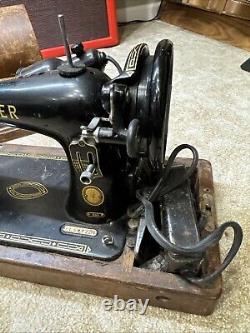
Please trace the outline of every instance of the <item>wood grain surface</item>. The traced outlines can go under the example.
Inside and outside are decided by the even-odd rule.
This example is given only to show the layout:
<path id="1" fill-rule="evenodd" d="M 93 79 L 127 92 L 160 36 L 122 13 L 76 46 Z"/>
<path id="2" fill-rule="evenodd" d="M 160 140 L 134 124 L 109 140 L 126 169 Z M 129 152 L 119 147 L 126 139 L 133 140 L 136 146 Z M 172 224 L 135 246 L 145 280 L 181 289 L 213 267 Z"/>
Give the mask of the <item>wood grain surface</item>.
<path id="1" fill-rule="evenodd" d="M 18 6 L 4 7 L 0 9 L 0 78 L 6 78 L 15 75 L 18 68 L 27 66 L 41 59 L 41 57 L 37 41 L 27 13 L 23 4 Z"/>
<path id="2" fill-rule="evenodd" d="M 178 4 L 168 3 L 164 10 L 162 11 L 160 19 L 166 22 L 200 34 L 210 37 L 223 42 L 229 43 L 233 45 L 250 51 L 250 21 L 245 20 L 218 14 Z"/>
<path id="3" fill-rule="evenodd" d="M 0 78 L 5 78 L 14 76 L 18 68 L 27 66 L 37 61 L 41 60 L 41 56 L 35 34 L 27 13 L 23 5 L 17 5 L 19 6 L 4 7 L 0 9 L 0 32 L 1 30 L 0 39 Z M 28 135 L 31 133 L 14 127 L 6 126 L 6 124 L 0 124 L 0 143 L 4 142 Z"/>
<path id="4" fill-rule="evenodd" d="M 8 141 L 12 140 L 26 136 L 33 134 L 32 132 L 17 128 L 9 126 L 7 126 L 4 124 L 0 124 L 0 143 L 8 142 Z"/>

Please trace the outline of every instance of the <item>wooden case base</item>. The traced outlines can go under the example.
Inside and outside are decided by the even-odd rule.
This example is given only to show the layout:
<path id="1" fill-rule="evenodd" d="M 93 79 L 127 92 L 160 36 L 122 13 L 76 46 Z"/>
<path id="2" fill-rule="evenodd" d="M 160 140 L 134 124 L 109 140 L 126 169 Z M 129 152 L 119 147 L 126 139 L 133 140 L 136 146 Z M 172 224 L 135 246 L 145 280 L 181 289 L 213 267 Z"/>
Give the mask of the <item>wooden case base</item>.
<path id="1" fill-rule="evenodd" d="M 7 277 L 30 282 L 108 297 L 117 296 L 126 300 L 131 298 L 144 300 L 149 298 L 149 305 L 201 315 L 208 315 L 212 313 L 222 290 L 222 279 L 220 278 L 207 288 L 201 288 L 188 282 L 174 274 L 152 271 L 140 268 L 134 266 L 134 258 L 132 249 L 125 248 L 122 256 L 112 262 L 103 262 L 66 256 L 53 253 L 49 253 L 0 245 L 0 275 Z M 204 233 L 210 233 L 216 226 L 216 215 L 214 201 L 214 195 L 211 164 L 207 161 L 200 159 L 196 181 L 197 196 L 201 210 L 207 209 L 211 213 Z M 64 156 L 63 149 L 10 145 L 6 145 L 1 148 L 0 154 L 31 154 L 35 156 Z M 217 246 L 208 250 L 203 271 L 208 273 L 214 270 L 220 261 L 219 249 Z M 185 163 L 189 163 L 189 159 L 179 159 Z"/>

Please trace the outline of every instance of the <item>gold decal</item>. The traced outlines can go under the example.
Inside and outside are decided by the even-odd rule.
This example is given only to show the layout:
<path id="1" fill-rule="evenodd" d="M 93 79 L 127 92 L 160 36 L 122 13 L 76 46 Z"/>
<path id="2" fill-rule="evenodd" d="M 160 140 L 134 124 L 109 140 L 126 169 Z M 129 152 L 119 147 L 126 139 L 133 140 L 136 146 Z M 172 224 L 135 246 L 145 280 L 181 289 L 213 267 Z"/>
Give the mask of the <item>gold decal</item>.
<path id="1" fill-rule="evenodd" d="M 2 156 L 6 156 L 30 158 L 36 158 L 43 159 L 54 160 L 67 161 L 67 158 L 63 156 L 58 156 L 52 155 L 54 156 L 49 155 L 41 154 L 36 153 L 32 154 L 25 152 L 15 152 L 1 151 L 0 155 Z"/>
<path id="2" fill-rule="evenodd" d="M 24 200 L 29 200 L 38 198 L 43 196 L 47 194 L 48 192 L 47 188 L 43 185 L 37 182 L 29 181 L 22 181 L 24 182 L 17 183 L 7 187 L 6 189 L 9 195 L 15 199 Z"/>
<path id="3" fill-rule="evenodd" d="M 19 118 L 16 113 L 17 111 L 15 106 L 13 105 L 4 105 L 0 104 L 0 118 L 11 119 L 16 119 L 18 120 Z"/>
<path id="4" fill-rule="evenodd" d="M 144 46 L 144 44 L 139 44 L 130 51 L 127 62 L 125 66 L 125 71 L 128 72 L 132 71 L 132 72 L 136 69 L 140 54 L 141 50 Z"/>
<path id="5" fill-rule="evenodd" d="M 87 254 L 91 252 L 92 250 L 89 246 L 85 244 L 75 243 L 66 242 L 62 241 L 37 237 L 25 235 L 3 232 L 0 231 L 0 241 L 1 241 L 14 244 L 23 244 L 27 246 L 33 246 L 39 248 L 44 248 L 48 250 L 54 250 L 62 252 L 66 251 L 75 254 Z"/>
<path id="6" fill-rule="evenodd" d="M 19 119 L 16 114 L 16 110 L 15 106 L 11 105 L 8 105 L 8 111 L 11 119 Z"/>
<path id="7" fill-rule="evenodd" d="M 83 198 L 87 204 L 94 206 L 98 206 L 102 204 L 104 201 L 104 194 L 101 189 L 95 186 L 87 186 L 83 188 L 82 193 Z"/>
<path id="8" fill-rule="evenodd" d="M 8 117 L 5 113 L 5 105 L 0 105 L 0 118 L 8 118 Z"/>
<path id="9" fill-rule="evenodd" d="M 86 236 L 95 237 L 97 234 L 97 230 L 96 230 L 92 228 L 86 228 L 79 225 L 65 224 L 61 229 L 62 232 L 68 234 L 73 234 L 79 236 Z"/>

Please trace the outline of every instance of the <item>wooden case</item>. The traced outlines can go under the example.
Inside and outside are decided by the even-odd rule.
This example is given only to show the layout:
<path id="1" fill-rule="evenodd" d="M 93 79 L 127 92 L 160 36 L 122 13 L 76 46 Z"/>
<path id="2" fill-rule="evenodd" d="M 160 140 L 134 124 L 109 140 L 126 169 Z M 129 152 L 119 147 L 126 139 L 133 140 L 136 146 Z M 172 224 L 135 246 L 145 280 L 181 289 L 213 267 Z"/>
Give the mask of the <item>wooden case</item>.
<path id="1" fill-rule="evenodd" d="M 59 254 L 43 252 L 0 245 L 0 274 L 6 277 L 57 287 L 108 297 L 116 295 L 126 300 L 131 298 L 144 300 L 149 298 L 149 305 L 201 315 L 207 315 L 212 313 L 222 290 L 222 278 L 217 279 L 210 287 L 202 288 L 189 283 L 179 276 L 173 274 L 139 268 L 134 266 L 134 258 L 133 251 L 126 247 L 121 257 L 111 263 L 65 256 Z M 196 183 L 197 196 L 201 210 L 209 210 L 210 216 L 205 233 L 211 232 L 216 226 L 216 216 L 214 200 L 214 194 L 211 165 L 208 161 L 200 160 L 199 162 Z M 25 156 L 29 153 L 33 156 L 52 156 L 57 159 L 65 155 L 62 149 L 10 145 L 6 145 L 1 148 L 0 154 L 10 154 Z M 219 247 L 215 246 L 208 251 L 203 269 L 207 273 L 213 271 L 220 262 Z M 190 163 L 190 159 L 180 159 L 179 162 Z"/>

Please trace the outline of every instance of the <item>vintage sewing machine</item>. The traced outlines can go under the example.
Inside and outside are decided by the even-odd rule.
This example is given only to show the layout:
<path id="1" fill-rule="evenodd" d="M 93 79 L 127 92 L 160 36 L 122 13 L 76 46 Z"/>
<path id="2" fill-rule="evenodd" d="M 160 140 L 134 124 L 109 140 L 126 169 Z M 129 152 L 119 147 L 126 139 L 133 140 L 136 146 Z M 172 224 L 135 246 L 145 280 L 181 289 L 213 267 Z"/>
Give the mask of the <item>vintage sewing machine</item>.
<path id="1" fill-rule="evenodd" d="M 5 256 L 2 262 L 10 262 L 10 252 L 18 246 L 18 261 L 23 254 L 22 268 L 30 255 L 38 266 L 46 265 L 51 272 L 53 264 L 62 257 L 73 263 L 81 270 L 82 265 L 89 265 L 90 273 L 97 264 L 107 268 L 102 274 L 106 277 L 100 281 L 106 289 L 106 280 L 111 279 L 107 267 L 118 274 L 113 280 L 119 281 L 111 289 L 129 298 L 129 285 L 144 284 L 145 291 L 143 297 L 152 299 L 152 290 L 159 288 L 161 293 L 153 304 L 194 312 L 190 303 L 192 298 L 182 302 L 182 307 L 167 304 L 163 291 L 163 282 L 154 285 L 152 281 L 158 277 L 176 279 L 166 283 L 169 288 L 199 293 L 210 288 L 238 251 L 242 240 L 242 229 L 236 222 L 227 222 L 215 229 L 212 184 L 204 186 L 204 177 L 210 177 L 210 168 L 206 161 L 199 161 L 196 149 L 188 144 L 180 145 L 165 161 L 173 65 L 173 43 L 164 39 L 157 45 L 154 55 L 150 55 L 147 44 L 136 45 L 129 54 L 123 71 L 114 59 L 96 50 L 85 51 L 81 44 L 72 47 L 73 59 L 67 40 L 63 19 L 61 15 L 59 19 L 68 60 L 49 59 L 19 70 L 15 78 L 0 82 L 0 121 L 52 137 L 60 143 L 67 156 L 31 156 L 27 153 L 12 154 L 2 149 L 0 168 L 1 198 L 0 215 L 0 243 L 5 246 Z M 233 244 L 222 264 L 218 263 L 218 243 L 227 227 L 234 230 Z M 118 76 L 111 79 L 104 71 L 109 60 L 118 68 Z M 21 270 L 5 275 L 43 283 L 47 282 L 37 277 L 31 280 Z M 184 161 L 175 157 L 184 149 L 191 151 L 193 158 Z M 146 282 L 140 282 L 146 271 L 152 286 L 145 289 Z M 207 254 L 212 249 L 217 249 L 216 255 L 211 257 L 212 265 Z M 203 265 L 207 260 L 211 270 L 204 274 Z M 122 281 L 127 285 L 122 292 L 117 286 Z M 207 313 L 212 310 L 208 307 L 195 312 Z M 112 295 L 112 290 L 106 293 L 94 290 L 96 294 Z M 202 195 L 197 194 L 198 187 L 202 188 Z M 134 276 L 135 281 L 123 281 L 126 277 L 131 280 Z M 85 292 L 92 288 L 84 286 Z M 128 266 L 130 261 L 135 270 Z M 79 290 L 76 283 L 73 289 Z M 47 258 L 52 260 L 48 266 Z M 96 278 L 96 271 L 92 278 Z"/>

